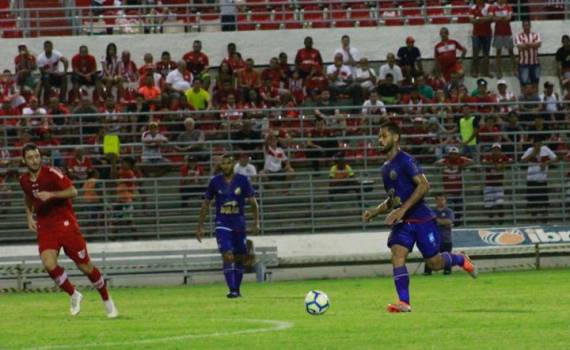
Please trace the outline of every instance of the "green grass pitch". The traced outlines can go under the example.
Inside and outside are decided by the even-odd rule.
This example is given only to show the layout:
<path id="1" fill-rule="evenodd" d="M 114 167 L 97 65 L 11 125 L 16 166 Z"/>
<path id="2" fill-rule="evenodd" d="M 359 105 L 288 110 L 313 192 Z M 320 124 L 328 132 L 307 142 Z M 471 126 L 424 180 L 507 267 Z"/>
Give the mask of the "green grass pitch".
<path id="1" fill-rule="evenodd" d="M 535 271 L 482 274 L 477 281 L 458 271 L 451 276 L 434 275 L 430 277 L 412 276 L 411 285 L 413 312 L 409 314 L 387 314 L 384 310 L 387 303 L 395 300 L 392 278 L 380 278 L 278 282 L 264 284 L 246 283 L 242 289 L 245 298 L 231 301 L 225 298 L 225 285 L 219 284 L 178 287 L 118 289 L 110 291 L 122 315 L 116 320 L 107 320 L 97 292 L 85 291 L 81 314 L 73 319 L 68 313 L 68 297 L 62 293 L 30 294 L 6 294 L 0 296 L 0 349 L 296 349 L 560 349 L 570 349 L 570 270 Z M 329 295 L 332 305 L 325 315 L 311 316 L 304 311 L 303 296 L 311 289 L 321 289 Z"/>

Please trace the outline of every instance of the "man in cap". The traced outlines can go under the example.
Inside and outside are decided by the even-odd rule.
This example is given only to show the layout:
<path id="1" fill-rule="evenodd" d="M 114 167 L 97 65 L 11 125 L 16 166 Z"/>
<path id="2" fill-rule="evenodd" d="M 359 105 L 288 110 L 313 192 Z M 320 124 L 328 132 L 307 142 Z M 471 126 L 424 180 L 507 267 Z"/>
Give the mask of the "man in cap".
<path id="1" fill-rule="evenodd" d="M 423 68 L 421 60 L 421 55 L 420 51 L 418 47 L 414 46 L 416 40 L 411 36 L 406 37 L 406 45 L 399 48 L 397 55 L 398 63 L 402 69 L 404 75 L 407 76 L 411 74 L 412 76 L 416 76 L 423 73 Z"/>

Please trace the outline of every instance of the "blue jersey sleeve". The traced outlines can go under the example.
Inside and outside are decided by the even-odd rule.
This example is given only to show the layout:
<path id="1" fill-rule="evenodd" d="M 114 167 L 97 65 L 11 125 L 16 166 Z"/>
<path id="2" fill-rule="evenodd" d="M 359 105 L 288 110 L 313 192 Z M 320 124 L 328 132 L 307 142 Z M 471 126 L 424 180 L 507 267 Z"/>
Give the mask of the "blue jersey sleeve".
<path id="1" fill-rule="evenodd" d="M 212 200 L 215 197 L 216 193 L 215 182 L 215 178 L 212 178 L 209 183 L 208 186 L 208 187 L 204 195 L 204 198 L 208 200 Z"/>
<path id="2" fill-rule="evenodd" d="M 423 174 L 423 172 L 421 168 L 417 162 L 413 157 L 406 157 L 406 158 L 402 163 L 402 168 L 406 175 L 410 177 L 411 178 L 413 178 L 418 175 Z"/>

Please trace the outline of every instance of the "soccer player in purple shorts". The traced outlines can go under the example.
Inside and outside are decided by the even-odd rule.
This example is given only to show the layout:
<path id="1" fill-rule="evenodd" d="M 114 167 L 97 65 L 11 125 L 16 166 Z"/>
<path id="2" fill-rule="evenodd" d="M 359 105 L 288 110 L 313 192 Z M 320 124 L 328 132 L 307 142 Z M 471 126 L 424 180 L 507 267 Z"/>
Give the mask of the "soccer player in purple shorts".
<path id="1" fill-rule="evenodd" d="M 477 269 L 466 254 L 439 253 L 440 237 L 434 214 L 424 201 L 424 197 L 429 190 L 430 184 L 415 159 L 410 155 L 400 149 L 400 130 L 398 125 L 392 122 L 388 122 L 381 127 L 379 134 L 379 143 L 381 150 L 387 157 L 387 161 L 383 164 L 382 171 L 384 186 L 389 197 L 379 205 L 363 213 L 363 221 L 368 222 L 380 214 L 389 213 L 384 220 L 385 224 L 391 225 L 391 233 L 388 240 L 388 246 L 391 250 L 392 256 L 393 276 L 399 299 L 397 303 L 388 305 L 387 311 L 395 313 L 406 312 L 411 312 L 409 289 L 409 275 L 405 263 L 408 255 L 416 244 L 427 264 L 431 269 L 436 271 L 453 266 L 460 266 L 474 278 L 477 278 Z"/>
<path id="2" fill-rule="evenodd" d="M 226 154 L 222 157 L 221 164 L 222 173 L 215 176 L 210 180 L 201 209 L 196 233 L 196 237 L 200 243 L 204 235 L 204 223 L 211 201 L 215 199 L 216 210 L 215 231 L 218 247 L 223 259 L 223 271 L 227 285 L 229 289 L 228 298 L 236 298 L 241 297 L 240 287 L 244 271 L 244 262 L 247 254 L 246 235 L 246 226 L 244 208 L 246 200 L 250 203 L 253 214 L 254 222 L 253 230 L 256 234 L 259 230 L 259 210 L 254 191 L 248 178 L 239 174 L 234 174 L 234 162 L 231 155 Z"/>

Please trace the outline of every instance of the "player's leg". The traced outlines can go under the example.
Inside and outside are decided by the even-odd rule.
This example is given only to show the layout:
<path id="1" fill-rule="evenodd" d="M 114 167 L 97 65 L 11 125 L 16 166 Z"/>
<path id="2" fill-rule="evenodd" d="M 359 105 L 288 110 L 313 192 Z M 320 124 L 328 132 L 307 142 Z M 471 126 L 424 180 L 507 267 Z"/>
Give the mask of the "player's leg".
<path id="1" fill-rule="evenodd" d="M 498 79 L 502 78 L 503 73 L 502 70 L 501 62 L 502 58 L 502 48 L 501 44 L 498 40 L 497 42 L 497 36 L 495 39 L 496 56 L 495 61 L 496 59 L 496 67 L 495 67 Z"/>
<path id="2" fill-rule="evenodd" d="M 235 257 L 233 253 L 233 243 L 232 238 L 233 232 L 231 229 L 224 227 L 217 227 L 215 232 L 218 248 L 222 256 L 223 262 L 223 272 L 227 286 L 228 286 L 229 292 L 227 295 L 228 298 L 233 298 L 239 296 L 236 290 L 235 267 Z"/>
<path id="3" fill-rule="evenodd" d="M 67 275 L 62 267 L 57 264 L 58 250 L 52 249 L 47 249 L 40 252 L 40 257 L 43 265 L 45 269 L 54 282 L 64 291 L 71 296 L 75 293 L 75 288 L 68 279 Z"/>
<path id="4" fill-rule="evenodd" d="M 440 253 L 451 253 L 452 251 L 452 242 L 442 242 L 440 245 Z M 451 266 L 447 267 L 444 267 L 444 275 L 448 275 L 451 274 Z"/>
<path id="5" fill-rule="evenodd" d="M 241 296 L 241 290 L 240 292 L 241 283 L 243 279 L 244 271 L 244 263 L 248 252 L 247 245 L 247 239 L 245 233 L 236 233 L 233 238 L 234 240 L 234 253 L 235 265 L 234 274 L 236 291 L 239 296 Z"/>
<path id="6" fill-rule="evenodd" d="M 479 59 L 481 48 L 481 39 L 478 37 L 473 36 L 472 39 L 472 45 L 473 53 L 471 65 L 471 73 L 472 77 L 478 77 L 479 73 Z"/>
<path id="7" fill-rule="evenodd" d="M 394 304 L 389 304 L 387 310 L 389 312 L 407 312 L 411 311 L 410 303 L 409 284 L 409 274 L 406 265 L 406 259 L 414 244 L 414 239 L 410 224 L 404 223 L 393 226 L 388 242 L 392 254 L 393 276 L 395 286 L 399 299 L 398 303 Z"/>

